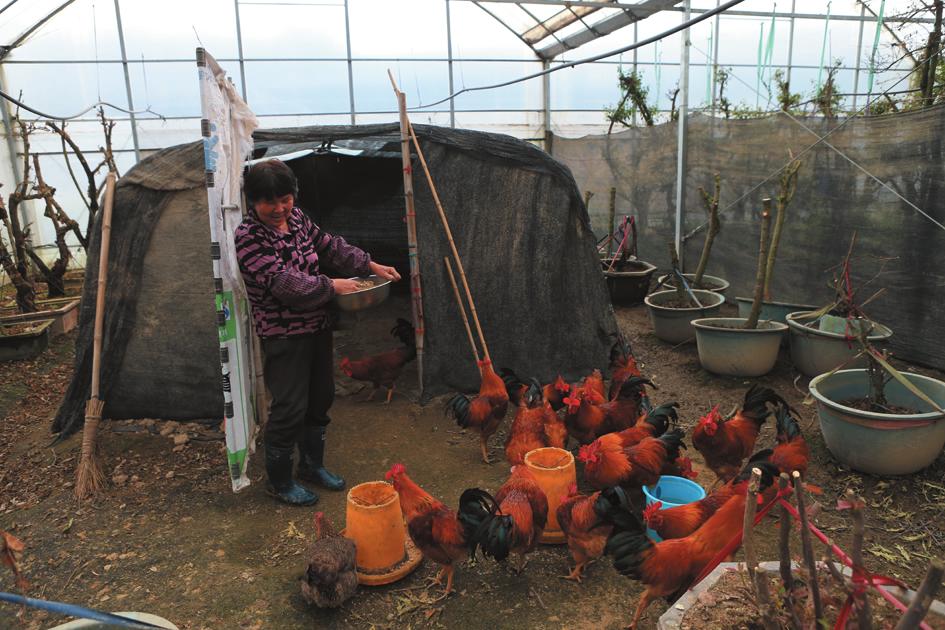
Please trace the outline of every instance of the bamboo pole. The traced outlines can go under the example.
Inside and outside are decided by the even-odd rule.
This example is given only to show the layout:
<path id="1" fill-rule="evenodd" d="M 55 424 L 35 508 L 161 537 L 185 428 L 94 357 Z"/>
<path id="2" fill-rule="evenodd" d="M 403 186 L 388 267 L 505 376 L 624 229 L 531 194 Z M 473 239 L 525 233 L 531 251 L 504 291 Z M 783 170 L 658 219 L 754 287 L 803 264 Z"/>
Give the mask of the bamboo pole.
<path id="1" fill-rule="evenodd" d="M 462 263 L 444 210 L 417 137 L 413 128 L 408 119 L 407 123 L 411 138 L 416 149 L 435 203 L 437 210 L 446 233 L 448 242 L 470 307 L 470 311 L 483 351 L 485 359 L 491 363 L 491 357 L 484 336 Z"/>
<path id="2" fill-rule="evenodd" d="M 480 359 L 478 351 L 469 323 L 456 280 L 452 268 L 449 257 L 444 257 L 444 261 L 449 279 L 453 288 L 454 294 L 461 316 L 477 365 Z"/>
<path id="3" fill-rule="evenodd" d="M 416 220 L 410 151 L 409 128 L 409 121 L 407 117 L 405 94 L 399 91 L 395 83 L 394 88 L 399 108 L 400 133 L 407 232 L 408 240 L 408 254 L 410 274 L 412 316 L 415 332 L 415 344 L 417 355 L 417 364 L 419 387 L 423 391 L 423 356 L 425 333 L 422 299 L 422 288 L 419 264 L 419 253 L 416 229 Z"/>
<path id="4" fill-rule="evenodd" d="M 90 399 L 87 403 L 85 420 L 83 428 L 82 448 L 77 473 L 75 496 L 81 500 L 89 498 L 104 488 L 106 480 L 101 464 L 97 435 L 105 401 L 100 399 L 100 377 L 104 319 L 111 223 L 116 177 L 115 172 L 108 172 L 106 179 L 105 197 L 102 212 L 102 228 L 99 252 L 99 264 L 93 339 L 93 354 Z"/>
<path id="5" fill-rule="evenodd" d="M 757 328 L 762 302 L 767 255 L 771 217 L 771 198 L 766 198 L 762 200 L 763 207 L 758 262 L 756 274 L 756 281 L 752 306 L 750 314 L 745 325 L 745 329 L 753 329 Z"/>
<path id="6" fill-rule="evenodd" d="M 896 626 L 894 630 L 911 630 L 918 627 L 926 615 L 942 582 L 945 571 L 945 562 L 939 558 L 932 562 L 927 574 L 908 609 Z"/>
<path id="7" fill-rule="evenodd" d="M 823 607 L 817 575 L 817 568 L 815 562 L 805 503 L 803 483 L 799 472 L 793 471 L 792 478 L 799 516 L 801 524 L 800 530 L 804 560 L 807 565 L 810 577 L 809 587 L 814 609 L 815 625 L 819 627 L 825 622 Z"/>

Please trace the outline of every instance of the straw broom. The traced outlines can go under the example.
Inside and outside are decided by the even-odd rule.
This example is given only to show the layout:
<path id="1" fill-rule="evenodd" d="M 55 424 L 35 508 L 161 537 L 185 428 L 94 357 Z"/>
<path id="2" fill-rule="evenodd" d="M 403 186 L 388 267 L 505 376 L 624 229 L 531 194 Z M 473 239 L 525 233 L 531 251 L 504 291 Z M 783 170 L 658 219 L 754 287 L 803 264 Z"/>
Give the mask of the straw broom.
<path id="1" fill-rule="evenodd" d="M 100 369 L 104 314 L 104 307 L 111 222 L 116 176 L 114 172 L 109 172 L 106 178 L 106 186 L 103 213 L 98 280 L 94 326 L 92 375 L 90 399 L 87 403 L 83 432 L 81 455 L 78 467 L 75 494 L 79 500 L 88 498 L 102 490 L 106 483 L 106 479 L 101 467 L 97 434 L 103 411 L 104 401 L 100 399 Z"/>

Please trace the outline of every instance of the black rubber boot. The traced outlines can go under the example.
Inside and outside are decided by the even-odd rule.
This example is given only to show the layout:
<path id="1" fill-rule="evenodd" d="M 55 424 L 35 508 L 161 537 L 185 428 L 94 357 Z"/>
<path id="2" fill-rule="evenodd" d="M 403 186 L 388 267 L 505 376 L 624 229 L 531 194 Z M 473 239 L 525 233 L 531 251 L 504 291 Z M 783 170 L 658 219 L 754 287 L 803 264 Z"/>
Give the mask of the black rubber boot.
<path id="1" fill-rule="evenodd" d="M 326 433 L 326 428 L 321 426 L 305 427 L 300 447 L 301 459 L 298 471 L 298 477 L 303 480 L 316 483 L 327 489 L 337 491 L 344 489 L 346 480 L 324 468 L 324 457 Z"/>
<path id="2" fill-rule="evenodd" d="M 281 501 L 291 505 L 306 506 L 315 504 L 319 499 L 318 495 L 293 480 L 292 475 L 292 458 L 294 449 L 283 449 L 267 446 L 265 456 L 266 469 L 268 478 L 267 492 Z"/>

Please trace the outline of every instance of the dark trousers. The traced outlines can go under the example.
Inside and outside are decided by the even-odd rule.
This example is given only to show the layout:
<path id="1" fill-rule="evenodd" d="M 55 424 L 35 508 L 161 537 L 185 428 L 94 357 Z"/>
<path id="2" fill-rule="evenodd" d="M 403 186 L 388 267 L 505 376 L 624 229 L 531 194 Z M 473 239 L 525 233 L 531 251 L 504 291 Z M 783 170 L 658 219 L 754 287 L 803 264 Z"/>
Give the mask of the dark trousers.
<path id="1" fill-rule="evenodd" d="M 286 338 L 265 338 L 261 340 L 264 353 L 264 380 L 271 397 L 270 413 L 264 436 L 264 443 L 268 446 L 290 449 L 301 439 L 304 426 L 326 426 L 330 421 L 328 413 L 334 399 L 334 381 L 332 331 L 328 329 L 311 334 L 297 335 Z"/>

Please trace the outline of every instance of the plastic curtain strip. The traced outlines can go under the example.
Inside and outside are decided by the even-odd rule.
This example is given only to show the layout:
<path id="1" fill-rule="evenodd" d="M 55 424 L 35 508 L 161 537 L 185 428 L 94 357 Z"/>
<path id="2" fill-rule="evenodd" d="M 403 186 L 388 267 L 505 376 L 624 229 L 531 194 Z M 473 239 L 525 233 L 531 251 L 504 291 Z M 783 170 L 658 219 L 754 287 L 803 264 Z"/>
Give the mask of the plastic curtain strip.
<path id="1" fill-rule="evenodd" d="M 765 53 L 764 64 L 767 77 L 767 93 L 768 99 L 766 105 L 770 105 L 771 97 L 772 93 L 771 89 L 772 79 L 772 67 L 776 28 L 776 21 L 774 12 L 773 11 L 770 25 Z"/>
<path id="2" fill-rule="evenodd" d="M 870 57 L 867 91 L 868 94 L 867 101 L 872 93 L 872 89 L 874 84 L 875 72 L 875 57 L 878 47 L 884 19 L 884 12 L 886 0 L 882 0 L 879 10 L 877 20 L 873 44 Z"/>

